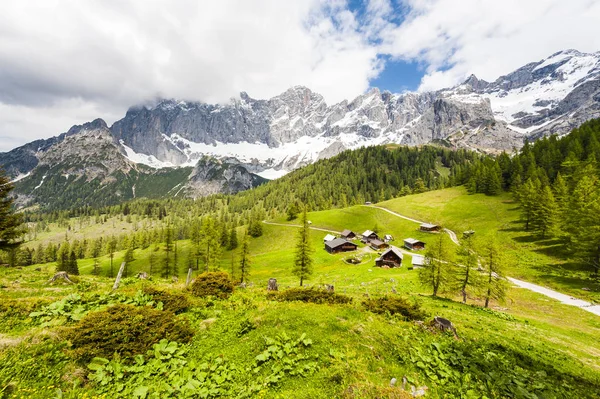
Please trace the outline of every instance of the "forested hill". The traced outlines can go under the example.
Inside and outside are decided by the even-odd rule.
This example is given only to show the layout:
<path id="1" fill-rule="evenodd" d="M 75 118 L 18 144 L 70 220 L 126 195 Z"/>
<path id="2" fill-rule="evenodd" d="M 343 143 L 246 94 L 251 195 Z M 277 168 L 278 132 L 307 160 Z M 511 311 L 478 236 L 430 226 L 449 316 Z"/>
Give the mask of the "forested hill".
<path id="1" fill-rule="evenodd" d="M 583 124 L 568 135 L 561 138 L 554 136 L 539 140 L 532 144 L 526 144 L 518 156 L 511 158 L 504 154 L 496 159 L 491 158 L 476 162 L 469 171 L 468 186 L 471 192 L 492 192 L 498 190 L 500 185 L 514 193 L 515 199 L 521 204 L 523 227 L 542 238 L 552 237 L 558 239 L 565 250 L 569 251 L 571 257 L 576 258 L 592 267 L 597 275 L 600 271 L 600 173 L 598 161 L 600 157 L 600 118 Z"/>
<path id="2" fill-rule="evenodd" d="M 357 204 L 367 201 L 376 202 L 408 194 L 446 187 L 464 183 L 465 170 L 482 155 L 466 150 L 454 150 L 432 146 L 425 146 L 420 148 L 399 146 L 377 146 L 345 151 L 334 157 L 322 160 L 292 172 L 281 178 L 255 188 L 232 195 L 219 194 L 197 199 L 173 199 L 161 200 L 141 199 L 108 208 L 98 209 L 87 207 L 68 211 L 54 212 L 56 216 L 72 216 L 122 212 L 153 216 L 176 213 L 183 217 L 195 215 L 234 213 L 247 220 L 253 217 L 259 218 L 268 213 L 283 213 L 294 207 L 305 204 L 312 210 L 320 210 Z"/>

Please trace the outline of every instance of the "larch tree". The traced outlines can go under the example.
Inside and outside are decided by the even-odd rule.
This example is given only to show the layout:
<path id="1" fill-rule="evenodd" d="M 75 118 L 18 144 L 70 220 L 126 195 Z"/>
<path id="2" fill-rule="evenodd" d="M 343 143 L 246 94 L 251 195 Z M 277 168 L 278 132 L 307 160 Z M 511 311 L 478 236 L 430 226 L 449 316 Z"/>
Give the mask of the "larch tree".
<path id="1" fill-rule="evenodd" d="M 485 297 L 485 308 L 489 307 L 490 302 L 492 299 L 502 301 L 505 297 L 507 289 L 507 284 L 503 274 L 504 264 L 505 261 L 499 245 L 495 237 L 487 237 L 482 244 L 480 249 L 482 265 L 485 271 L 485 279 L 482 286 Z"/>
<path id="2" fill-rule="evenodd" d="M 70 246 L 68 241 L 64 241 L 59 247 L 56 256 L 56 271 L 59 272 L 63 271 L 68 272 L 69 266 L 69 262 Z"/>
<path id="3" fill-rule="evenodd" d="M 20 245 L 18 239 L 21 234 L 20 228 L 21 222 L 21 215 L 14 212 L 13 205 L 13 199 L 8 196 L 14 188 L 10 181 L 3 171 L 4 170 L 0 169 L 0 251 L 14 250 Z"/>
<path id="4" fill-rule="evenodd" d="M 307 210 L 305 205 L 304 207 L 302 217 L 302 226 L 299 232 L 296 246 L 295 261 L 292 271 L 293 274 L 300 279 L 300 286 L 302 286 L 304 281 L 310 278 L 313 273 L 313 263 L 312 254 L 313 252 L 310 240 L 310 230 L 307 215 Z"/>
<path id="5" fill-rule="evenodd" d="M 163 261 L 162 277 L 166 279 L 171 275 L 171 254 L 173 250 L 173 234 L 172 229 L 170 226 L 165 229 L 165 244 L 164 248 L 165 254 Z"/>
<path id="6" fill-rule="evenodd" d="M 462 295 L 463 303 L 467 302 L 468 293 L 472 289 L 477 290 L 481 285 L 481 279 L 478 270 L 479 258 L 477 253 L 475 250 L 476 245 L 474 243 L 475 238 L 469 236 L 462 240 L 461 246 L 457 248 L 457 253 L 460 263 L 455 269 L 455 280 L 454 284 L 456 288 Z"/>
<path id="7" fill-rule="evenodd" d="M 445 234 L 439 233 L 436 238 L 434 244 L 429 246 L 425 254 L 425 263 L 423 268 L 419 269 L 419 279 L 422 285 L 431 288 L 434 297 L 447 288 L 452 279 L 454 264 L 454 253 L 450 248 L 449 237 Z"/>
<path id="8" fill-rule="evenodd" d="M 553 237 L 556 233 L 559 219 L 559 208 L 556 202 L 553 192 L 549 186 L 544 186 L 538 196 L 534 210 L 535 215 L 534 218 L 534 224 L 535 230 L 539 233 L 542 238 L 544 238 L 548 235 Z"/>
<path id="9" fill-rule="evenodd" d="M 249 248 L 249 236 L 245 233 L 243 238 L 240 250 L 240 261 L 239 265 L 240 273 L 240 283 L 244 283 L 250 275 L 249 273 L 250 269 Z M 233 269 L 232 271 L 232 277 L 233 275 Z"/>

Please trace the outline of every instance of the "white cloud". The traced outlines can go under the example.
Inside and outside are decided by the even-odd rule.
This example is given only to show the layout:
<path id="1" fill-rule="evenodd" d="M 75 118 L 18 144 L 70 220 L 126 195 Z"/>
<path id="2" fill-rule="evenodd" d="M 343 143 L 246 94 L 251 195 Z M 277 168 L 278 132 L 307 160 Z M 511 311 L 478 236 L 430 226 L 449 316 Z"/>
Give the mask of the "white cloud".
<path id="1" fill-rule="evenodd" d="M 472 73 L 485 80 L 493 80 L 530 62 L 538 61 L 558 51 L 573 48 L 586 52 L 597 52 L 600 48 L 600 2 L 588 0 L 502 0 L 406 0 L 404 3 L 412 9 L 403 24 L 383 32 L 384 44 L 382 50 L 402 59 L 419 61 L 427 65 L 427 73 L 421 83 L 420 90 L 439 89 L 455 85 Z"/>
<path id="2" fill-rule="evenodd" d="M 30 0 L 5 2 L 0 17 L 0 152 L 36 138 L 53 136 L 72 126 L 101 116 L 110 124 L 123 115 L 128 106 L 158 97 L 169 97 L 210 102 L 223 102 L 243 91 L 256 98 L 269 98 L 294 85 L 304 85 L 324 95 L 329 103 L 352 98 L 368 89 L 369 83 L 383 68 L 381 55 L 422 63 L 426 71 L 419 90 L 437 89 L 454 85 L 473 73 L 486 80 L 493 80 L 529 62 L 540 60 L 559 50 L 574 48 L 589 52 L 600 51 L 600 2 L 590 0 L 369 0 L 360 12 L 349 12 L 347 0 L 230 0 L 208 1 L 184 0 Z"/>
<path id="3" fill-rule="evenodd" d="M 84 109 L 98 109 L 96 116 L 106 118 L 109 124 L 115 108 L 119 107 L 123 115 L 128 106 L 158 97 L 170 97 L 211 102 L 223 102 L 245 90 L 254 98 L 266 98 L 279 94 L 294 85 L 304 85 L 324 95 L 330 103 L 360 94 L 369 87 L 369 80 L 378 73 L 377 51 L 358 29 L 354 14 L 347 10 L 345 1 L 305 0 L 286 1 L 274 0 L 239 1 L 93 0 L 83 2 L 74 0 L 32 0 L 5 3 L 0 14 L 0 103 L 6 115 L 7 108 L 17 120 L 0 119 L 0 136 L 18 137 L 22 143 L 32 139 L 56 134 L 69 128 L 67 121 L 86 122 L 79 117 L 89 118 L 87 112 L 65 109 L 64 103 L 81 102 Z M 7 150 L 15 144 L 1 140 L 0 150 Z"/>

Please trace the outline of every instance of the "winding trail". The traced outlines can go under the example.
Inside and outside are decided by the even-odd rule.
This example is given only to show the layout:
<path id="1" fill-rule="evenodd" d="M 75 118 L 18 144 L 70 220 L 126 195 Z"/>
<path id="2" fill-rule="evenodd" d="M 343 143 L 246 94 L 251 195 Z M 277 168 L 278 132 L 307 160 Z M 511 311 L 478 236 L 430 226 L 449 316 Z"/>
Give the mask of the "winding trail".
<path id="1" fill-rule="evenodd" d="M 596 315 L 600 316 L 600 305 L 595 305 L 589 302 L 579 299 L 570 296 L 535 284 L 509 277 L 505 278 L 519 288 L 523 288 L 543 295 L 559 301 L 564 304 L 581 308 Z M 372 205 L 362 205 L 364 206 L 379 209 L 398 217 L 420 224 L 426 223 L 395 212 L 383 207 Z M 460 243 L 455 232 L 449 229 L 445 228 L 443 230 L 449 235 L 451 239 L 456 245 L 460 245 Z"/>

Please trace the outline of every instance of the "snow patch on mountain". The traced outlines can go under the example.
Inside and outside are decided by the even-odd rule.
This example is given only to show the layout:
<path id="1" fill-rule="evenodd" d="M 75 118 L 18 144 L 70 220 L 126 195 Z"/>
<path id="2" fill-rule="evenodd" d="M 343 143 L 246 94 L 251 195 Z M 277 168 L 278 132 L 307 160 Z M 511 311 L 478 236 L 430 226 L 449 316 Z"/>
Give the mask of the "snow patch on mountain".
<path id="1" fill-rule="evenodd" d="M 171 167 L 175 167 L 175 165 L 169 162 L 158 160 L 155 156 L 137 153 L 131 148 L 124 144 L 123 140 L 119 141 L 126 153 L 125 156 L 131 161 L 138 164 L 143 164 L 152 168 L 157 169 Z"/>

